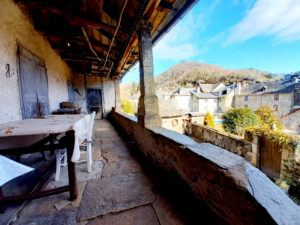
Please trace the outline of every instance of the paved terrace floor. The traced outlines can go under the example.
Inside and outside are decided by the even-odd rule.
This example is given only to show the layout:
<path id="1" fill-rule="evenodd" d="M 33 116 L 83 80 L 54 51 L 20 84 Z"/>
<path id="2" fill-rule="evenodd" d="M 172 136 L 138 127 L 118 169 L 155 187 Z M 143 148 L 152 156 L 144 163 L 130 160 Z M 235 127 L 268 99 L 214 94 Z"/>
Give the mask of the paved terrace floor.
<path id="1" fill-rule="evenodd" d="M 96 120 L 94 130 L 93 157 L 93 173 L 86 173 L 86 164 L 78 164 L 76 167 L 78 176 L 79 188 L 79 199 L 75 202 L 71 202 L 67 201 L 69 194 L 65 193 L 31 201 L 27 203 L 14 219 L 12 224 L 17 225 L 25 224 L 46 225 L 54 224 L 57 225 L 63 224 L 92 225 L 166 225 L 189 224 L 214 224 L 214 218 L 200 202 L 196 201 L 187 188 L 169 180 L 168 175 L 164 175 L 158 172 L 148 164 L 138 152 L 133 142 L 122 138 L 110 123 L 106 120 Z M 60 181 L 56 182 L 52 179 L 48 186 L 49 187 L 66 185 L 67 177 L 67 169 L 63 167 Z"/>

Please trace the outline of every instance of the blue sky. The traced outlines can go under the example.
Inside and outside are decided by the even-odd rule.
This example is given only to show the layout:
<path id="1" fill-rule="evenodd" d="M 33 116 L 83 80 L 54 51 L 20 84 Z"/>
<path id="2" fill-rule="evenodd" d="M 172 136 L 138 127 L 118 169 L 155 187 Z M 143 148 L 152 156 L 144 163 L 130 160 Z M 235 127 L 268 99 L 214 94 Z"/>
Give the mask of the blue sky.
<path id="1" fill-rule="evenodd" d="M 153 48 L 154 68 L 154 75 L 156 76 L 167 70 L 172 66 L 182 61 L 197 61 L 202 63 L 215 64 L 219 65 L 225 68 L 237 69 L 244 68 L 252 68 L 275 73 L 288 73 L 300 70 L 300 0 L 200 0 L 198 4 Z M 139 82 L 139 71 L 138 64 L 125 75 L 122 81 L 123 83 L 135 81 Z"/>

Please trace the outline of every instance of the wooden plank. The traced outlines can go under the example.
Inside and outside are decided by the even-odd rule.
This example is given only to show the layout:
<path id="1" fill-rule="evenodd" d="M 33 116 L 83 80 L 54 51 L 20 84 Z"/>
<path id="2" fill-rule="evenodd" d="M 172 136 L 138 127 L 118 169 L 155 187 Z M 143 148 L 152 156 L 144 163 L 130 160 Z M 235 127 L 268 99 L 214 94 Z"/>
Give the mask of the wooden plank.
<path id="1" fill-rule="evenodd" d="M 30 8 L 35 8 L 47 13 L 48 12 L 52 13 L 52 14 L 66 18 L 68 20 L 78 23 L 78 26 L 89 26 L 96 29 L 102 29 L 108 32 L 112 35 L 114 34 L 115 28 L 116 27 L 112 26 L 96 21 L 90 20 L 81 16 L 79 16 L 69 12 L 67 12 L 63 9 L 54 7 L 49 5 L 50 4 L 45 4 L 45 2 L 30 1 L 26 1 L 16 0 L 16 2 L 20 5 L 24 5 Z M 121 29 L 118 33 L 117 38 L 123 40 L 128 38 L 128 36 L 126 32 Z"/>

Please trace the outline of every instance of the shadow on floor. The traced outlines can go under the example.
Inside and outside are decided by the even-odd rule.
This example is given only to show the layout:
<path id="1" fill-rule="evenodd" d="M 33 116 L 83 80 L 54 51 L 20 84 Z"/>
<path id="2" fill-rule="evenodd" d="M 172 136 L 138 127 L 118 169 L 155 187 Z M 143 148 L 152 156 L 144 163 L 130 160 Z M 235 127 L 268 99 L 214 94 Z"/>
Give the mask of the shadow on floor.
<path id="1" fill-rule="evenodd" d="M 125 143 L 127 148 L 131 152 L 134 157 L 142 166 L 144 171 L 152 180 L 154 184 L 153 192 L 158 194 L 164 196 L 165 200 L 174 207 L 175 212 L 181 217 L 185 224 L 194 225 L 205 224 L 209 225 L 220 224 L 225 224 L 221 221 L 207 208 L 205 203 L 198 200 L 188 186 L 184 182 L 179 181 L 178 177 L 174 174 L 167 173 L 161 169 L 156 167 L 144 156 L 139 148 L 135 143 L 135 141 L 131 138 L 116 124 L 111 121 L 112 125 L 114 126 Z"/>

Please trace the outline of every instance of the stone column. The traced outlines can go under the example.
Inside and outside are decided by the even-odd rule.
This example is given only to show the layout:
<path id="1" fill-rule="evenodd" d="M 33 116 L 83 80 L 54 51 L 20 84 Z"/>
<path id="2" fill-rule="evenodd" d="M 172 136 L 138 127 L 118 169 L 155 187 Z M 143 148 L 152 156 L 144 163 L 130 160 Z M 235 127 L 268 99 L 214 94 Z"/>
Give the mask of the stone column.
<path id="1" fill-rule="evenodd" d="M 119 79 L 115 79 L 114 81 L 115 91 L 115 110 L 116 112 L 120 112 L 122 111 L 121 104 L 120 89 L 120 81 Z"/>
<path id="2" fill-rule="evenodd" d="M 148 24 L 142 24 L 144 25 L 139 25 L 138 29 L 139 47 L 139 53 L 140 75 L 140 95 L 138 107 L 138 122 L 140 125 L 148 128 L 161 126 L 162 123 L 161 118 L 159 115 L 158 99 L 155 93 L 155 87 L 153 69 L 152 39 L 151 36 L 152 25 Z"/>

